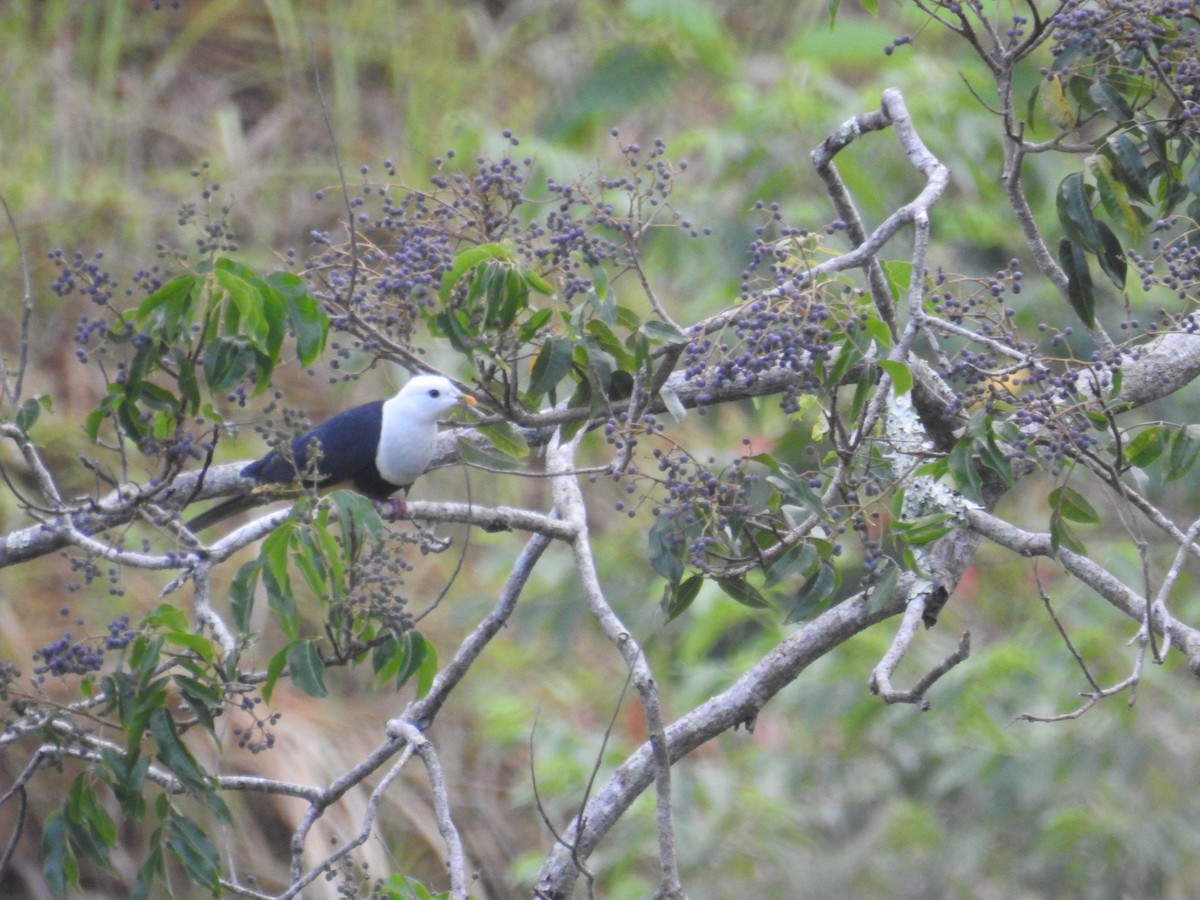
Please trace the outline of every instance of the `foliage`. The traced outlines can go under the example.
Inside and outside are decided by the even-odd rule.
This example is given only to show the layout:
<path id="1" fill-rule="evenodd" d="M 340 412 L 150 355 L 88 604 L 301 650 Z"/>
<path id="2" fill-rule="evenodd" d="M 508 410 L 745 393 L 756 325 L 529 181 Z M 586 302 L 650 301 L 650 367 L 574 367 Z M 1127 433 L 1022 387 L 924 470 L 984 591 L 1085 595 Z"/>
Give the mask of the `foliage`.
<path id="1" fill-rule="evenodd" d="M 193 169 L 200 197 L 177 210 L 183 245 L 160 238 L 153 257 L 50 249 L 40 270 L 16 254 L 32 287 L 4 366 L 1 434 L 26 475 L 4 475 L 23 520 L 0 545 L 0 566 L 65 557 L 76 592 L 106 586 L 116 613 L 98 636 L 87 632 L 93 611 L 0 666 L 13 849 L 34 821 L 44 885 L 59 897 L 100 883 L 149 897 L 185 879 L 204 895 L 291 896 L 329 884 L 342 895 L 425 898 L 432 878 L 464 897 L 487 835 L 447 775 L 446 719 L 471 701 L 466 728 L 506 753 L 503 778 L 518 786 L 501 821 L 525 843 L 481 874 L 485 890 L 568 897 L 579 879 L 608 896 L 801 892 L 936 895 L 983 883 L 1040 892 L 1187 892 L 1192 886 L 1169 828 L 1153 832 L 1170 849 L 1146 856 L 1126 850 L 1140 830 L 1112 809 L 1146 802 L 1130 784 L 1155 750 L 1110 698 L 1164 704 L 1177 683 L 1146 668 L 1175 654 L 1200 673 L 1199 610 L 1186 600 L 1198 528 L 1169 486 L 1193 482 L 1200 439 L 1181 411 L 1200 356 L 1193 344 L 1200 181 L 1195 126 L 1200 80 L 1190 4 L 1029 4 L 1023 13 L 913 0 L 894 21 L 832 4 L 833 34 L 880 36 L 915 21 L 918 36 L 892 36 L 881 56 L 914 55 L 896 89 L 824 90 L 804 112 L 822 131 L 807 192 L 829 198 L 834 217 L 801 195 L 786 77 L 757 92 L 738 79 L 737 15 L 701 3 L 629 2 L 548 115 L 526 121 L 535 138 L 464 128 L 471 155 L 443 151 L 424 180 L 393 156 L 333 180 L 353 151 L 329 153 L 305 223 L 312 249 L 266 262 L 240 238 L 236 206 L 206 164 Z M 464 503 L 411 503 L 412 523 L 388 521 L 363 496 L 297 490 L 293 505 L 210 538 L 187 530 L 189 505 L 243 490 L 238 465 L 221 465 L 240 418 L 275 442 L 301 431 L 309 415 L 279 406 L 310 374 L 350 384 L 385 366 L 451 371 L 477 395 L 482 414 L 445 435 L 439 459 L 483 470 Z M 283 73 L 263 75 L 265 91 L 292 90 L 309 63 L 299 36 L 320 24 L 329 46 L 313 49 L 322 116 L 334 135 L 362 106 L 346 95 L 361 63 L 336 38 L 338 13 L 368 15 L 371 4 L 327 4 L 319 21 L 300 4 L 270 3 Z M 89 487 L 72 483 L 52 429 L 74 413 L 42 382 L 36 332 L 51 303 L 80 308 L 73 353 L 93 392 L 82 420 Z M 143 10 L 128 45 L 95 13 L 69 21 L 103 41 L 73 64 L 113 85 L 140 68 L 124 54 L 169 58 L 222 12 Z M 420 763 L 435 848 L 412 864 L 398 857 L 385 800 Z M 935 120 L 917 89 L 946 46 L 970 73 L 953 122 Z M 1094 729 L 1087 764 L 1015 765 L 1019 744 L 1040 751 L 1057 729 Z M 295 801 L 304 813 L 279 813 L 285 840 L 262 857 L 236 843 L 268 814 L 248 797 Z M 997 573 L 998 601 L 975 593 L 980 544 L 1050 561 Z M 997 859 L 976 826 L 998 798 L 1027 827 Z M 348 751 L 323 773 L 290 719 L 330 709 L 323 747 Z M 581 165 L 575 151 L 613 117 L 604 163 Z M 492 61 L 480 50 L 444 88 L 466 104 L 469 81 Z M 781 61 L 800 54 L 782 33 L 741 35 Z M 812 58 L 839 86 L 855 58 L 826 49 Z M 711 93 L 726 119 L 712 126 L 678 99 Z M 947 623 L 990 634 L 983 652 L 940 635 Z M 984 201 L 970 212 L 949 209 L 960 172 Z M 352 701 L 367 687 L 385 700 L 352 729 Z M 904 712 L 934 697 L 948 713 L 932 727 Z M 53 3 L 28 32 L 51 35 L 69 14 Z M 1017 738 L 996 724 L 1011 717 L 1056 724 Z M 1117 860 L 1101 873 L 1060 860 L 1063 852 Z M 679 143 L 649 136 L 648 121 L 680 124 Z M 544 21 L 529 13 L 506 37 L 518 45 Z M 423 81 L 406 97 L 413 117 L 431 105 Z M 1093 774 L 1108 769 L 1128 778 L 1096 792 Z M 813 805 L 779 801 L 802 782 Z M 531 64 L 513 67 L 513 82 L 536 82 Z M 367 863 L 376 836 L 392 851 Z M 888 874 L 915 858 L 907 883 Z M 953 146 L 969 121 L 975 145 Z M 947 674 L 971 665 L 974 685 Z M 1082 704 L 1057 711 L 1082 684 Z"/>

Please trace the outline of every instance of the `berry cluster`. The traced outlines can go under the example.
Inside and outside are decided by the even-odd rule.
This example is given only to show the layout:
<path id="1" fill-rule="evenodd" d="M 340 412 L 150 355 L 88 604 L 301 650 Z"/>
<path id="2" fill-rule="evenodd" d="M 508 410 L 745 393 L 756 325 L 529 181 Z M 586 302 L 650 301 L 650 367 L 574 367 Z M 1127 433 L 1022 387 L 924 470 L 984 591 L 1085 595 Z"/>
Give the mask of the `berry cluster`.
<path id="1" fill-rule="evenodd" d="M 103 666 L 106 652 L 122 650 L 138 635 L 138 631 L 129 627 L 129 616 L 122 616 L 108 623 L 108 634 L 103 640 L 83 638 L 76 640 L 69 630 L 56 640 L 34 651 L 33 659 L 41 662 L 33 668 L 34 676 L 41 678 L 47 675 L 58 677 L 69 675 L 84 675 L 97 671 Z"/>
<path id="2" fill-rule="evenodd" d="M 701 402 L 710 390 L 733 384 L 753 384 L 761 375 L 780 368 L 796 375 L 779 401 L 786 413 L 797 411 L 799 394 L 820 390 L 826 384 L 826 365 L 846 335 L 860 330 L 867 324 L 857 303 L 857 292 L 832 296 L 825 285 L 808 283 L 813 234 L 783 224 L 778 205 L 759 202 L 756 208 L 770 212 L 769 222 L 757 228 L 760 237 L 749 246 L 749 263 L 742 273 L 738 315 L 718 341 L 702 325 L 694 327 L 692 340 L 685 347 L 685 378 L 704 385 Z M 779 238 L 767 237 L 768 228 L 778 228 Z M 836 222 L 829 231 L 840 230 Z"/>
<path id="3" fill-rule="evenodd" d="M 453 150 L 436 160 L 431 191 L 370 182 L 368 167 L 361 168 L 363 180 L 348 201 L 356 219 L 353 239 L 338 239 L 326 231 L 311 235 L 320 250 L 305 262 L 306 275 L 314 291 L 333 313 L 334 326 L 352 339 L 336 347 L 340 368 L 361 351 L 373 357 L 388 351 L 388 345 L 409 346 L 420 312 L 435 305 L 443 276 L 451 269 L 456 251 L 468 246 L 502 241 L 523 265 L 552 282 L 566 305 L 593 289 L 591 268 L 599 266 L 617 270 L 639 266 L 642 244 L 653 225 L 671 224 L 698 236 L 707 232 L 671 209 L 669 201 L 676 172 L 686 168 L 685 162 L 670 163 L 661 139 L 646 152 L 637 144 L 619 145 L 628 174 L 567 183 L 548 178 L 543 185 L 534 185 L 535 159 L 513 153 L 496 158 L 481 154 L 464 167 Z M 462 336 L 490 346 L 506 341 L 506 335 Z M 463 280 L 450 300 L 451 309 L 458 308 L 469 285 Z M 520 146 L 520 139 L 506 130 L 502 137 L 513 151 Z M 383 166 L 390 179 L 396 175 L 396 168 L 388 161 Z"/>
<path id="4" fill-rule="evenodd" d="M 1200 112 L 1200 57 L 1196 54 L 1198 28 L 1194 0 L 1112 0 L 1098 5 L 1083 0 L 1068 0 L 1053 19 L 1053 53 L 1060 58 L 1070 54 L 1072 65 L 1082 64 L 1096 67 L 1097 80 L 1119 84 L 1130 76 L 1135 76 L 1164 91 L 1170 99 L 1169 117 L 1195 132 L 1195 118 Z"/>
<path id="5" fill-rule="evenodd" d="M 282 713 L 274 710 L 260 719 L 256 710 L 263 702 L 261 697 L 244 695 L 238 700 L 237 707 L 250 718 L 250 726 L 234 726 L 231 731 L 237 739 L 238 747 L 255 754 L 271 750 L 275 745 L 275 736 L 271 728 L 279 723 Z"/>
<path id="6" fill-rule="evenodd" d="M 656 448 L 653 452 L 658 474 L 655 478 L 662 486 L 662 494 L 653 510 L 665 544 L 688 565 L 702 572 L 719 575 L 721 567 L 752 552 L 749 542 L 754 539 L 749 526 L 751 517 L 765 513 L 761 503 L 753 503 L 753 491 L 762 478 L 750 469 L 752 460 L 743 455 L 727 466 L 714 470 L 716 459 L 710 458 L 703 464 L 678 446 L 667 450 Z"/>
<path id="7" fill-rule="evenodd" d="M 408 610 L 408 599 L 404 589 L 405 579 L 414 567 L 405 557 L 405 545 L 421 542 L 419 537 L 406 530 L 388 534 L 386 539 L 374 540 L 362 547 L 348 574 L 350 582 L 344 601 L 330 606 L 330 620 L 343 624 L 342 641 L 343 649 L 351 652 L 364 629 L 373 634 L 400 635 L 414 627 L 413 616 Z"/>

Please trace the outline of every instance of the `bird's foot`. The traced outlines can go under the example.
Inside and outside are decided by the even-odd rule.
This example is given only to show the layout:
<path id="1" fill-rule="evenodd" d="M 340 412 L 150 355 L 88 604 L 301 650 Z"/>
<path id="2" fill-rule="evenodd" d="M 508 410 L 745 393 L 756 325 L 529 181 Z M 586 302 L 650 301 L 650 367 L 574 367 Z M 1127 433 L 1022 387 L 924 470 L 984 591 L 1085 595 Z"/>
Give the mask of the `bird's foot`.
<path id="1" fill-rule="evenodd" d="M 407 506 L 406 501 L 403 497 L 395 496 L 390 499 L 392 518 L 396 520 L 407 517 Z"/>

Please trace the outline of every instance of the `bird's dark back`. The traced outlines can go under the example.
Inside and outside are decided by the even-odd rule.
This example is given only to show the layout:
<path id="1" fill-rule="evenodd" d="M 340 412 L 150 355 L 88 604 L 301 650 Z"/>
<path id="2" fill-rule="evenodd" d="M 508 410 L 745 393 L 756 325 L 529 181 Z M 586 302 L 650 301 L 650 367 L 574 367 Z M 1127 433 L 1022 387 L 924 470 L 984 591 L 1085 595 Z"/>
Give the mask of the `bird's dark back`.
<path id="1" fill-rule="evenodd" d="M 388 485 L 378 477 L 375 462 L 382 425 L 383 401 L 374 401 L 341 412 L 293 440 L 291 447 L 294 463 L 275 450 L 244 468 L 241 475 L 267 483 L 285 483 L 296 481 L 299 475 L 308 471 L 309 455 L 317 443 L 321 449 L 317 466 L 318 479 L 314 482 L 320 487 L 353 480 L 360 490 L 373 496 L 387 496 L 400 486 Z"/>

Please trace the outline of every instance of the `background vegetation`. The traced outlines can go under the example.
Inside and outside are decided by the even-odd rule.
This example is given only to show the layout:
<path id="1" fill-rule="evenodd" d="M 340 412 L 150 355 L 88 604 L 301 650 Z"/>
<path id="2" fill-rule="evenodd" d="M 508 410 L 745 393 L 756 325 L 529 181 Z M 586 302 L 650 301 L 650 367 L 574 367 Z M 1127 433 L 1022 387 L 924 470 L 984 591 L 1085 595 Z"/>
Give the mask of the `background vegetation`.
<path id="1" fill-rule="evenodd" d="M 75 357 L 86 298 L 52 289 L 63 267 L 52 251 L 96 255 L 131 285 L 138 267 L 169 269 L 174 251 L 194 253 L 205 222 L 227 203 L 239 261 L 262 272 L 310 255 L 313 236 L 343 221 L 338 155 L 352 188 L 369 177 L 424 186 L 438 157 L 513 152 L 503 129 L 512 129 L 539 177 L 620 170 L 622 145 L 665 140 L 671 159 L 686 159 L 670 202 L 709 235 L 663 230 L 644 249 L 663 303 L 695 320 L 724 308 L 738 294 L 748 246 L 765 217 L 754 202 L 777 203 L 786 220 L 820 230 L 834 215 L 807 155 L 849 115 L 878 108 L 883 87 L 900 87 L 922 138 L 953 174 L 949 194 L 935 209 L 930 268 L 987 275 L 1029 255 L 1004 206 L 995 118 L 973 92 L 987 83 L 979 58 L 912 4 L 843 4 L 833 25 L 825 4 L 648 0 L 523 3 L 366 0 L 147 3 L 9 0 L 0 22 L 0 190 L 22 239 L 34 303 L 27 392 L 53 398 L 34 435 L 69 493 L 97 491 L 84 424 L 105 389 Z M 1071 710 L 1088 686 L 1039 600 L 1034 563 L 986 546 L 906 665 L 917 675 L 944 657 L 969 628 L 974 652 L 929 693 L 930 711 L 869 696 L 866 679 L 892 638 L 885 623 L 823 657 L 761 712 L 755 730 L 726 733 L 674 768 L 680 867 L 690 896 L 1090 897 L 1193 896 L 1200 891 L 1194 679 L 1178 654 L 1140 681 L 1136 698 L 1114 696 L 1076 720 L 1040 725 L 1014 719 Z M 604 772 L 646 739 L 640 707 L 622 694 L 627 669 L 588 617 L 568 554 L 558 550 L 536 572 L 506 630 L 438 717 L 435 736 L 483 897 L 524 895 L 553 841 L 535 809 L 534 783 L 549 820 L 560 825 L 575 811 L 597 757 Z M 645 560 L 649 517 L 626 518 L 620 487 L 598 483 L 592 511 L 600 574 L 616 609 L 636 633 L 676 715 L 722 689 L 789 631 L 784 609 L 749 610 L 707 583 L 685 615 L 667 625 L 657 603 L 661 581 Z M 155 574 L 114 568 L 87 578 L 66 554 L 0 570 L 0 660 L 31 672 L 31 652 L 71 630 L 99 635 L 119 615 L 137 621 L 161 603 Z M 374 746 L 380 722 L 403 705 L 391 690 L 354 673 L 330 677 L 335 706 L 280 684 L 274 748 L 239 760 L 248 772 L 325 784 Z M 515 556 L 513 537 L 443 525 L 457 546 L 450 554 L 412 555 L 404 586 L 414 598 L 451 590 L 421 629 L 445 656 L 487 611 Z M 418 776 L 388 792 L 380 834 L 360 855 L 372 877 L 402 872 L 441 888 L 444 852 Z M 1093 594 L 1044 560 L 1035 569 L 1072 641 L 1102 683 L 1120 680 L 1130 668 L 1132 626 L 1099 613 Z M 644 796 L 589 860 L 600 897 L 647 898 L 657 885 L 653 800 Z M 377 366 L 356 379 L 329 365 L 336 352 L 308 367 L 291 363 L 275 373 L 277 390 L 314 417 L 391 391 L 400 373 Z M 762 407 L 747 401 L 687 419 L 680 432 L 695 450 L 732 462 L 745 439 L 765 451 L 798 439 L 761 425 Z M 867 222 L 875 224 L 919 189 L 906 159 L 874 147 L 838 162 Z M 3 896 L 43 896 L 41 832 L 74 774 L 69 767 L 40 775 L 23 837 L 0 885 Z M 426 476 L 412 496 L 545 508 L 548 490 L 540 480 L 453 469 Z M 282 800 L 252 809 L 258 828 L 232 836 L 240 864 L 281 877 L 280 846 L 298 814 Z M 1019 330 L 1079 328 L 1077 316 L 1048 285 L 1008 298 Z M 1144 561 L 1122 527 L 1085 528 L 1089 554 L 1137 585 Z M 1042 226 L 1055 226 L 1057 186 L 1079 161 L 1044 156 L 1026 170 L 1026 190 Z M 131 880 L 145 848 L 125 833 L 110 871 L 84 865 L 81 891 L 104 897 Z M 1049 526 L 1050 473 L 1000 506 L 1002 516 L 1041 532 Z M 4 319 L 15 323 L 21 312 L 22 261 L 10 224 L 0 224 Z M 1152 475 L 1146 493 L 1181 522 L 1198 515 L 1191 476 L 1166 484 Z M 1194 421 L 1194 398 L 1181 394 L 1137 414 L 1144 420 Z M 218 446 L 218 462 L 251 458 L 263 449 L 250 427 Z M 1195 620 L 1194 573 L 1182 572 L 1174 614 Z M 1033 96 L 1049 54 L 1018 71 L 1017 97 Z M 5 533 L 28 524 L 13 495 L 0 502 Z M 26 764 L 17 752 L 0 755 L 0 792 Z M 432 362 L 454 368 L 446 342 L 418 335 Z M 30 487 L 15 448 L 5 445 L 3 465 L 18 486 Z M 1113 323 L 1151 311 L 1124 313 L 1114 292 L 1100 314 Z M 1055 101 L 1033 101 L 1048 140 Z M 4 357 L 18 357 L 16 325 L 0 334 Z M 251 406 L 230 413 L 248 427 L 260 412 Z M 16 813 L 0 807 L 0 834 L 10 833 Z M 837 563 L 853 574 L 861 561 L 853 550 Z M 607 450 L 597 435 L 586 451 L 599 461 Z M 629 278 L 616 285 L 623 298 L 640 295 Z"/>

